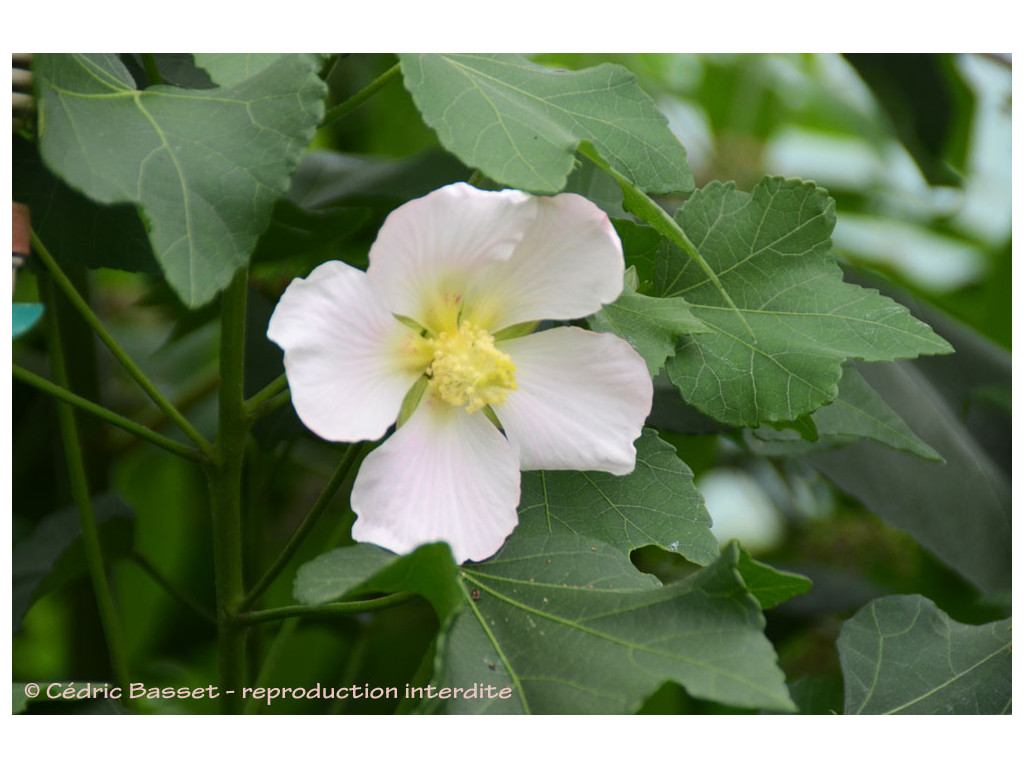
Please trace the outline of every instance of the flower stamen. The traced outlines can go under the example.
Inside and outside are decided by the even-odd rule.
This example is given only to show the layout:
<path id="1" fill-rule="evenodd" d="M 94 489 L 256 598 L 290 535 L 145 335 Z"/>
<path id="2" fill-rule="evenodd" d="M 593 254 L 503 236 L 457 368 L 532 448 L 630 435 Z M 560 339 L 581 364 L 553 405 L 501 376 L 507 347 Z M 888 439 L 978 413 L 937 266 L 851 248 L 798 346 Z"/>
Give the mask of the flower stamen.
<path id="1" fill-rule="evenodd" d="M 454 331 L 446 331 L 428 342 L 433 346 L 433 360 L 427 370 L 430 388 L 433 394 L 445 402 L 458 407 L 465 406 L 468 413 L 472 413 L 490 405 L 503 405 L 509 389 L 517 389 L 514 375 L 515 367 L 508 355 L 499 351 L 494 344 L 494 338 L 484 330 L 469 322 L 464 322 Z"/>

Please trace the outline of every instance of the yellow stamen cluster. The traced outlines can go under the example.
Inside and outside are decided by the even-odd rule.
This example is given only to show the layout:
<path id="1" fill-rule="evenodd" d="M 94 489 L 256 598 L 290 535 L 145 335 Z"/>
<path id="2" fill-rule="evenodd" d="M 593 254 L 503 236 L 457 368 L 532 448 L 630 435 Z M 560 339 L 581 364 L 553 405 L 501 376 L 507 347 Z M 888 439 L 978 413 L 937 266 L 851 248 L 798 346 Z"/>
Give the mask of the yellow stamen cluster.
<path id="1" fill-rule="evenodd" d="M 489 405 L 500 405 L 505 402 L 508 390 L 516 388 L 514 373 L 516 369 L 509 356 L 495 348 L 493 336 L 470 322 L 462 322 L 455 331 L 446 331 L 427 341 L 433 349 L 433 359 L 427 370 L 431 390 L 437 397 L 454 406 L 465 406 L 468 412 L 472 413 Z"/>

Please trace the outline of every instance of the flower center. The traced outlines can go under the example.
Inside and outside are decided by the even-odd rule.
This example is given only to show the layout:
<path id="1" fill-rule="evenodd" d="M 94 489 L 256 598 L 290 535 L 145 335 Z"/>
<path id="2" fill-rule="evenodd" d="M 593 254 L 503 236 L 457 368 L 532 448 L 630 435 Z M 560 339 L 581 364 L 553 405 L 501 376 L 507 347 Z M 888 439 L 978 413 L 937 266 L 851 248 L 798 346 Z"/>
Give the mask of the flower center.
<path id="1" fill-rule="evenodd" d="M 467 412 L 472 413 L 489 405 L 500 405 L 505 402 L 508 390 L 516 388 L 514 374 L 515 368 L 509 356 L 496 349 L 493 337 L 484 330 L 469 322 L 464 322 L 454 331 L 446 331 L 428 342 L 433 347 L 433 360 L 427 370 L 432 393 L 453 406 L 466 406 Z"/>

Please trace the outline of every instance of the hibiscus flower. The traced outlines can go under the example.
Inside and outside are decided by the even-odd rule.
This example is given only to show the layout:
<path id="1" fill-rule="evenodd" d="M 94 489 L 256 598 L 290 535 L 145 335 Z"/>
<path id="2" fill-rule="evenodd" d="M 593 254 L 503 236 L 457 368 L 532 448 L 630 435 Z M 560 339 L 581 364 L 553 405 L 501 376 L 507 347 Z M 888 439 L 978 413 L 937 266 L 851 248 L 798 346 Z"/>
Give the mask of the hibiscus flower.
<path id="1" fill-rule="evenodd" d="M 326 440 L 344 442 L 380 439 L 397 420 L 397 430 L 363 460 L 350 499 L 357 516 L 352 538 L 404 554 L 428 542 L 447 541 L 457 562 L 485 560 L 496 552 L 516 526 L 521 470 L 598 470 L 620 475 L 633 471 L 636 455 L 634 445 L 652 405 L 653 386 L 644 361 L 627 342 L 615 336 L 563 325 L 536 331 L 539 321 L 583 318 L 616 299 L 623 289 L 624 263 L 620 241 L 604 212 L 575 193 L 539 198 L 514 190 L 482 191 L 460 182 L 398 207 L 388 216 L 370 250 L 366 273 L 339 261 L 326 262 L 288 286 L 271 318 L 268 336 L 285 351 L 284 364 L 296 412 L 309 429 Z"/>

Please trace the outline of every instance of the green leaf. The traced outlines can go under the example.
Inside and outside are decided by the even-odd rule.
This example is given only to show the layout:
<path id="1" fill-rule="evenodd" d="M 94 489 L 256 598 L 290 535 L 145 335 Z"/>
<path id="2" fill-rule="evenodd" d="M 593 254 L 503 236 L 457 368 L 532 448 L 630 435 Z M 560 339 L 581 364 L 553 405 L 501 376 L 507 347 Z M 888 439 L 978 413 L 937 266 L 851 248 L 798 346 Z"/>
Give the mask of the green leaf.
<path id="1" fill-rule="evenodd" d="M 195 53 L 193 57 L 196 65 L 207 71 L 215 83 L 223 87 L 237 85 L 270 66 L 289 54 L 275 53 Z M 320 57 L 308 55 L 318 68 L 321 63 Z"/>
<path id="2" fill-rule="evenodd" d="M 515 536 L 540 538 L 549 535 L 563 535 L 569 532 L 608 543 L 625 554 L 640 547 L 651 544 L 682 555 L 695 564 L 709 564 L 718 557 L 719 545 L 710 530 L 711 521 L 702 498 L 694 485 L 692 471 L 677 457 L 673 446 L 659 439 L 653 430 L 645 429 L 637 444 L 637 462 L 634 472 L 624 477 L 598 472 L 561 471 L 536 471 L 523 473 L 519 512 L 520 520 Z"/>
<path id="3" fill-rule="evenodd" d="M 439 650 L 441 664 L 438 686 L 463 686 L 483 680 L 512 688 L 509 699 L 454 699 L 447 708 L 450 713 L 478 712 L 555 714 L 582 713 L 623 714 L 633 712 L 665 681 L 679 682 L 694 696 L 742 707 L 762 707 L 784 711 L 793 709 L 772 647 L 763 634 L 764 618 L 736 572 L 738 548 L 730 547 L 716 563 L 687 580 L 664 587 L 632 568 L 627 556 L 605 544 L 563 534 L 540 538 L 513 537 L 493 560 L 461 570 L 470 607 L 456 616 Z"/>
<path id="4" fill-rule="evenodd" d="M 638 87 L 635 77 L 621 66 L 606 64 L 575 72 L 547 70 L 517 55 L 405 54 L 399 56 L 406 85 L 426 123 L 436 131 L 443 146 L 462 160 L 500 184 L 544 194 L 562 191 L 575 160 L 575 151 L 580 142 L 589 141 L 609 164 L 639 187 L 651 193 L 688 192 L 694 187 L 684 150 L 653 101 Z"/>
<path id="5" fill-rule="evenodd" d="M 36 303 L 14 303 L 12 306 L 12 339 L 16 339 L 31 330 L 42 316 L 44 309 L 44 305 Z"/>
<path id="6" fill-rule="evenodd" d="M 297 573 L 293 593 L 296 600 L 303 604 L 316 605 L 374 592 L 410 591 L 423 596 L 432 603 L 440 619 L 445 619 L 462 606 L 462 596 L 456 584 L 456 567 L 447 544 L 437 543 L 424 545 L 408 555 L 399 556 L 370 544 L 359 544 L 330 551 L 301 566 Z"/>
<path id="7" fill-rule="evenodd" d="M 425 195 L 442 186 L 466 179 L 472 171 L 454 157 L 437 147 L 400 159 L 373 155 L 356 155 L 314 148 L 304 156 L 289 188 L 288 198 L 304 209 L 316 209 L 337 205 L 373 207 L 379 211 L 381 218 L 400 203 Z"/>
<path id="8" fill-rule="evenodd" d="M 612 333 L 628 341 L 647 363 L 650 374 L 655 377 L 667 359 L 673 355 L 680 338 L 685 335 L 709 331 L 705 325 L 693 315 L 687 302 L 680 298 L 662 298 L 646 296 L 627 286 L 615 302 L 603 306 L 601 310 L 586 320 L 593 331 Z"/>
<path id="9" fill-rule="evenodd" d="M 114 55 L 43 54 L 35 59 L 34 68 L 39 95 L 41 153 L 47 165 L 74 187 L 98 202 L 138 204 L 148 225 L 150 242 L 168 281 L 185 303 L 194 308 L 208 302 L 229 283 L 237 269 L 247 264 L 258 237 L 269 222 L 274 201 L 285 193 L 291 176 L 322 115 L 325 87 L 316 74 L 314 60 L 301 54 L 283 57 L 247 80 L 229 87 L 197 91 L 162 85 L 137 91 L 127 70 Z"/>
<path id="10" fill-rule="evenodd" d="M 45 595 L 85 575 L 87 571 L 77 508 L 70 507 L 56 511 L 39 522 L 30 536 L 15 547 L 12 554 L 13 585 L 12 589 L 13 631 L 17 632 L 24 616 L 35 602 Z M 129 555 L 133 551 L 134 528 L 134 512 L 119 495 L 110 493 L 93 498 L 93 507 L 104 557 L 107 562 Z"/>
<path id="11" fill-rule="evenodd" d="M 293 591 L 296 600 L 307 605 L 315 605 L 340 600 L 348 595 L 397 558 L 395 554 L 371 544 L 358 543 L 352 546 L 331 550 L 300 567 L 296 575 Z"/>
<path id="12" fill-rule="evenodd" d="M 963 625 L 952 620 L 929 600 L 919 595 L 903 595 L 875 599 L 842 626 L 837 644 L 845 682 L 845 714 L 1007 714 L 1011 703 L 1011 635 L 1009 619 L 980 626 Z"/>
<path id="13" fill-rule="evenodd" d="M 745 584 L 764 610 L 772 608 L 783 602 L 809 591 L 813 585 L 810 579 L 802 575 L 778 570 L 769 565 L 759 562 L 741 548 L 737 566 Z"/>
<path id="14" fill-rule="evenodd" d="M 929 461 L 942 462 L 942 457 L 930 446 L 919 438 L 866 381 L 853 365 L 845 365 L 839 385 L 839 395 L 836 400 L 814 412 L 810 417 L 819 436 L 868 439 L 897 450 L 916 455 Z M 762 452 L 791 454 L 837 447 L 834 440 L 819 448 L 808 444 L 797 435 L 762 426 L 753 432 L 754 438 L 770 445 Z M 780 450 L 773 452 L 772 443 Z"/>
<path id="15" fill-rule="evenodd" d="M 833 451 L 807 456 L 807 461 L 842 490 L 861 501 L 866 508 L 906 532 L 985 593 L 1010 589 L 1012 560 L 1011 487 L 1008 475 L 984 450 L 982 441 L 969 430 L 962 417 L 963 401 L 943 393 L 953 375 L 970 364 L 980 368 L 982 363 L 959 352 L 955 358 L 909 362 L 862 366 L 861 371 L 867 381 L 896 409 L 911 429 L 944 457 L 944 464 L 922 462 L 915 456 L 894 452 L 868 441 L 858 441 Z"/>
<path id="16" fill-rule="evenodd" d="M 666 370 L 685 400 L 719 421 L 744 426 L 790 421 L 836 399 L 843 361 L 852 357 L 872 361 L 948 353 L 952 348 L 901 306 L 872 290 L 845 283 L 830 251 L 835 205 L 824 189 L 796 180 L 765 178 L 749 193 L 737 191 L 733 184 L 713 183 L 694 194 L 674 216 L 715 274 L 736 308 L 731 307 L 700 265 L 674 245 L 666 244 L 656 272 L 656 294 L 667 297 L 684 297 L 696 316 L 715 332 L 685 337 Z"/>

